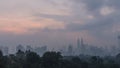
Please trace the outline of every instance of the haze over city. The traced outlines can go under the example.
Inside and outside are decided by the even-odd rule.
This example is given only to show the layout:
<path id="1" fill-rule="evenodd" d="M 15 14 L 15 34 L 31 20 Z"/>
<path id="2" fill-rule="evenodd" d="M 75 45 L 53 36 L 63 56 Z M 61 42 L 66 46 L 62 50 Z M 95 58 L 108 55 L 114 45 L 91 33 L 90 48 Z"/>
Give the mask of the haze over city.
<path id="1" fill-rule="evenodd" d="M 120 68 L 120 0 L 0 0 L 0 68 Z"/>
<path id="2" fill-rule="evenodd" d="M 118 35 L 120 35 L 120 1 L 118 0 L 0 0 L 0 46 L 5 46 L 9 47 L 11 52 L 13 52 L 14 51 L 16 46 L 20 44 L 24 46 L 29 45 L 33 47 L 43 46 L 45 45 L 49 48 L 47 49 L 51 49 L 55 48 L 57 50 L 61 48 L 68 47 L 69 43 L 73 45 L 73 47 L 77 47 L 77 39 L 79 38 L 83 38 L 85 43 L 91 45 L 91 46 L 104 47 L 111 47 L 115 46 L 118 47 Z"/>

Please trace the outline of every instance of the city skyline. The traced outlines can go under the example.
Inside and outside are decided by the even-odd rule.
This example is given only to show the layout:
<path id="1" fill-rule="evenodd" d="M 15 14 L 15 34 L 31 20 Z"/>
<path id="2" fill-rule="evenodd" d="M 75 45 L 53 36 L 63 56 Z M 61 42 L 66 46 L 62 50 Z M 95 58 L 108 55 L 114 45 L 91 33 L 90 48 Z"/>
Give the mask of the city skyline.
<path id="1" fill-rule="evenodd" d="M 118 42 L 117 44 L 119 45 L 115 45 L 110 47 L 102 47 L 89 44 L 83 39 L 85 38 L 77 38 L 76 41 L 76 45 L 71 43 L 65 46 L 61 47 L 57 48 L 59 47 L 56 48 L 54 47 L 50 49 L 48 46 L 49 45 L 41 45 L 37 46 L 31 45 L 25 45 L 21 44 L 17 45 L 16 46 L 12 48 L 14 50 L 11 50 L 11 48 L 6 46 L 0 46 L 0 49 L 3 53 L 3 55 L 15 54 L 15 53 L 19 51 L 19 50 L 24 52 L 31 51 L 35 52 L 39 55 L 41 56 L 42 55 L 46 52 L 48 51 L 59 52 L 63 54 L 61 55 L 68 56 L 72 56 L 83 55 L 81 54 L 85 55 L 89 55 L 102 56 L 113 55 L 117 55 L 119 53 L 120 49 L 119 46 L 120 48 L 120 42 L 119 44 L 120 39 L 118 35 Z"/>
<path id="2" fill-rule="evenodd" d="M 11 50 L 14 49 L 15 46 L 19 44 L 28 45 L 33 45 L 33 47 L 39 46 L 42 45 L 47 45 L 49 49 L 50 48 L 61 48 L 65 46 L 68 46 L 68 44 L 73 44 L 74 46 L 72 47 L 76 47 L 77 43 L 76 42 L 77 37 L 84 38 L 84 39 L 88 44 L 93 45 L 100 47 L 109 47 L 116 46 L 118 45 L 118 41 L 117 36 L 120 35 L 120 14 L 120 10 L 119 6 L 120 2 L 119 0 L 73 0 L 61 0 L 59 1 L 53 0 L 7 0 L 0 0 L 0 45 L 3 46 L 7 46 L 11 48 Z"/>
<path id="3" fill-rule="evenodd" d="M 120 0 L 0 0 L 0 68 L 120 68 Z"/>

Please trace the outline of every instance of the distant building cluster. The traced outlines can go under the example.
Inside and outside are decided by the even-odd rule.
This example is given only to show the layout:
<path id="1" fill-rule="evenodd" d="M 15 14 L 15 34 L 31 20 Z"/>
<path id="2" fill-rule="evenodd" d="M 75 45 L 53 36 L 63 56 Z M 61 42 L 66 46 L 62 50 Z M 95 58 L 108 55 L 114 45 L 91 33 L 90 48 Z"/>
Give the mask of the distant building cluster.
<path id="1" fill-rule="evenodd" d="M 0 46 L 0 49 L 3 53 L 3 55 L 8 55 L 9 53 L 9 48 L 8 47 Z"/>
<path id="2" fill-rule="evenodd" d="M 108 55 L 112 55 L 113 54 L 114 55 L 119 53 L 120 51 L 120 36 L 118 36 L 118 46 L 114 46 L 116 45 L 110 47 L 110 48 L 105 47 L 107 48 L 104 47 L 100 47 L 87 44 L 84 42 L 83 38 L 79 39 L 78 37 L 77 42 L 77 47 L 75 47 L 77 48 L 73 47 L 74 46 L 70 44 L 67 48 L 67 50 L 59 50 L 63 53 L 62 54 L 70 56 L 73 55 L 82 55 L 80 54 L 89 55 L 97 55 L 101 56 Z"/>
<path id="3" fill-rule="evenodd" d="M 26 52 L 24 51 L 28 50 L 26 51 L 31 51 L 35 52 L 40 55 L 41 55 L 47 51 L 47 46 L 37 47 L 34 48 L 29 45 L 26 46 L 26 49 L 24 46 L 20 45 L 19 44 L 16 48 L 16 52 L 19 50 Z"/>
<path id="4" fill-rule="evenodd" d="M 74 44 L 74 46 L 71 44 L 68 45 L 67 48 L 65 46 L 63 50 L 62 48 L 59 50 L 57 51 L 60 51 L 63 55 L 68 56 L 73 56 L 74 54 L 74 56 L 83 54 L 86 55 L 100 55 L 98 56 L 105 55 L 109 55 L 114 54 L 114 55 L 120 52 L 120 36 L 116 37 L 118 38 L 118 46 L 114 46 L 116 45 L 110 47 L 109 49 L 106 47 L 107 48 L 103 47 L 105 48 L 96 46 L 86 44 L 83 38 L 80 38 L 76 39 L 76 43 L 77 43 L 76 48 Z M 16 46 L 16 52 L 20 50 L 24 52 L 27 51 L 31 51 L 35 52 L 40 55 L 43 55 L 47 50 L 47 46 L 35 47 L 34 48 L 30 45 L 27 45 L 25 48 L 24 46 L 20 44 L 21 45 Z M 4 46 L 0 46 L 0 50 L 2 51 L 4 55 L 8 55 L 9 53 L 9 48 Z"/>
<path id="5" fill-rule="evenodd" d="M 24 52 L 27 51 L 31 51 L 35 52 L 40 55 L 41 55 L 47 51 L 47 46 L 35 47 L 34 48 L 29 45 L 28 44 L 25 48 L 24 46 L 20 44 L 21 45 L 16 46 L 16 52 L 20 51 L 19 50 Z M 6 47 L 4 46 L 0 46 L 0 49 L 3 53 L 3 55 L 9 55 L 9 49 L 6 45 Z"/>

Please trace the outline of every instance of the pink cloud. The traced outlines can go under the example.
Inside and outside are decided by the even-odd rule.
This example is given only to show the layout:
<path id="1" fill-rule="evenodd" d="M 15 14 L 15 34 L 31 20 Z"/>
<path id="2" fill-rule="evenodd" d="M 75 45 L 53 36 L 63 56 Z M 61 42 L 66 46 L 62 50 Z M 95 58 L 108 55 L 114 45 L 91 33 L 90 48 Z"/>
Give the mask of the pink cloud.
<path id="1" fill-rule="evenodd" d="M 2 17 L 0 20 L 1 24 L 0 22 L 0 27 L 1 27 L 0 31 L 4 32 L 8 32 L 17 34 L 32 33 L 36 32 L 36 30 L 39 30 L 37 29 L 41 30 L 45 28 L 52 29 L 63 29 L 64 28 L 64 24 L 60 22 L 56 21 L 52 19 L 43 18 L 39 21 L 33 21 L 34 18 L 24 18 L 20 17 L 20 18 L 10 16 L 12 17 L 10 18 L 6 18 Z M 34 31 L 29 30 L 31 29 L 34 29 Z"/>

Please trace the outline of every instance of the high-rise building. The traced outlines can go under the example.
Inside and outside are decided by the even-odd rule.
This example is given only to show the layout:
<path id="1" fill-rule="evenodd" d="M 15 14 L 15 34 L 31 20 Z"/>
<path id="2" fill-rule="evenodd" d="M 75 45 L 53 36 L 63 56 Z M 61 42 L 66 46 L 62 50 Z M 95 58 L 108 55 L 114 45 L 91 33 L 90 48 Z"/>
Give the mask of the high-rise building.
<path id="1" fill-rule="evenodd" d="M 118 37 L 118 44 L 120 47 L 120 34 Z"/>
<path id="2" fill-rule="evenodd" d="M 73 46 L 70 44 L 68 47 L 68 55 L 72 55 L 73 53 Z"/>
<path id="3" fill-rule="evenodd" d="M 77 50 L 78 48 L 78 53 L 79 53 L 83 54 L 85 50 L 84 42 L 83 38 L 79 39 L 78 37 L 77 42 L 77 48 L 78 46 Z"/>
<path id="4" fill-rule="evenodd" d="M 41 56 L 42 55 L 47 51 L 47 46 L 44 46 L 40 47 L 36 47 L 34 50 L 35 52 Z"/>
<path id="5" fill-rule="evenodd" d="M 3 55 L 8 55 L 9 53 L 9 48 L 8 47 L 0 46 L 0 49 L 3 53 Z"/>
<path id="6" fill-rule="evenodd" d="M 81 38 L 81 42 L 80 43 L 81 47 L 84 47 L 84 43 L 83 38 Z"/>
<path id="7" fill-rule="evenodd" d="M 8 47 L 4 47 L 3 51 L 4 53 L 4 55 L 8 55 L 9 53 L 9 48 Z"/>
<path id="8" fill-rule="evenodd" d="M 120 34 L 118 37 L 118 52 L 120 52 Z"/>
<path id="9" fill-rule="evenodd" d="M 80 48 L 80 39 L 78 37 L 77 42 L 77 46 L 79 50 Z"/>
<path id="10" fill-rule="evenodd" d="M 27 45 L 26 48 L 27 51 L 33 51 L 33 48 L 29 45 Z"/>
<path id="11" fill-rule="evenodd" d="M 25 49 L 20 43 L 16 48 L 17 53 L 19 50 L 24 51 L 25 51 Z"/>

